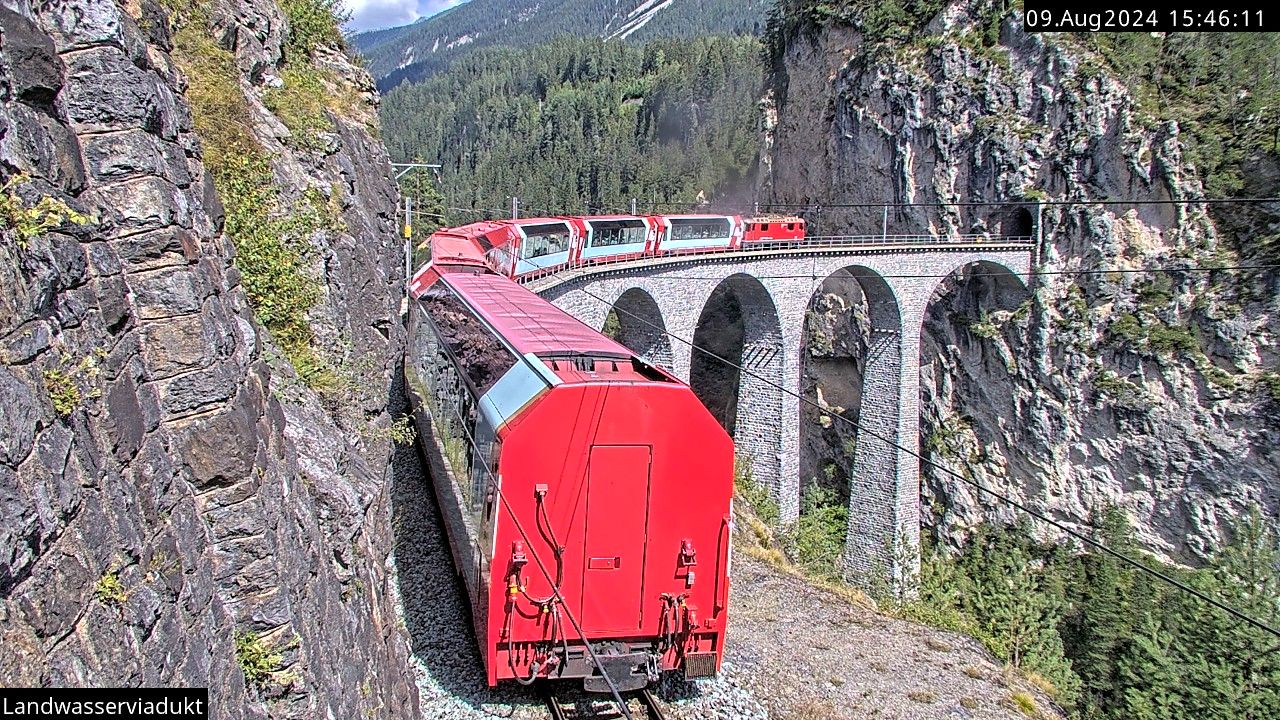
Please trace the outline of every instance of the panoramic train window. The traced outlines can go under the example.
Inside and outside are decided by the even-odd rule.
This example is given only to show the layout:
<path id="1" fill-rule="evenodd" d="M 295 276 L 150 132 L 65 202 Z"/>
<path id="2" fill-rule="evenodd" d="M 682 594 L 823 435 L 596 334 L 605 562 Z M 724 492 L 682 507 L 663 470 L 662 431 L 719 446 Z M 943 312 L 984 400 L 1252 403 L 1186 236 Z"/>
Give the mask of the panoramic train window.
<path id="1" fill-rule="evenodd" d="M 591 242 L 591 247 L 611 246 L 629 244 L 642 244 L 646 241 L 647 229 L 641 220 L 617 220 L 615 221 L 595 221 L 590 224 L 593 230 Z"/>
<path id="2" fill-rule="evenodd" d="M 456 362 L 466 370 L 467 379 L 477 397 L 484 395 L 517 361 L 516 357 L 443 282 L 437 282 L 426 291 L 421 298 L 424 309 L 444 347 Z"/>
<path id="3" fill-rule="evenodd" d="M 671 240 L 701 240 L 725 238 L 731 236 L 729 219 L 709 220 L 705 219 L 671 219 Z"/>
<path id="4" fill-rule="evenodd" d="M 570 238 L 567 227 L 561 224 L 534 225 L 524 228 L 526 239 L 522 242 L 521 253 L 522 259 L 534 258 L 568 251 Z"/>

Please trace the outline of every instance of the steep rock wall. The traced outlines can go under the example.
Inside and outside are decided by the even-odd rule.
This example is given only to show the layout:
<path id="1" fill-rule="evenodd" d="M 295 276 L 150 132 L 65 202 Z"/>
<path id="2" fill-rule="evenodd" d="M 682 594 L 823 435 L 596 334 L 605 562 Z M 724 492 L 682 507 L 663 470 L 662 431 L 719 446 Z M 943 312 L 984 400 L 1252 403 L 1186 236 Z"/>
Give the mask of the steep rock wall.
<path id="1" fill-rule="evenodd" d="M 322 193 L 339 222 L 308 236 L 307 262 L 323 291 L 308 315 L 319 351 L 347 381 L 324 397 L 301 383 L 247 302 L 233 245 L 223 231 L 223 206 L 208 173 L 187 100 L 188 79 L 175 63 L 166 9 L 152 0 L 39 3 L 5 0 L 0 6 L 0 170 L 8 208 L 55 200 L 89 218 L 25 237 L 9 219 L 0 234 L 0 674 L 8 684 L 209 686 L 216 717 L 412 717 L 418 714 L 403 628 L 397 625 L 388 564 L 391 542 L 386 476 L 390 448 L 388 406 L 404 341 L 397 318 L 403 280 L 387 159 L 364 118 L 332 117 L 334 131 L 322 149 L 300 153 L 281 143 L 282 128 L 261 103 L 261 88 L 280 63 L 285 20 L 277 4 L 261 0 L 214 3 L 222 47 L 235 53 L 255 119 L 254 133 L 269 152 L 276 185 L 286 197 L 310 187 Z M 368 119 L 374 112 L 369 78 L 333 52 L 324 56 L 365 98 Z M 273 653 L 262 676 L 242 671 L 246 655 L 236 642 Z"/>
<path id="2" fill-rule="evenodd" d="M 1265 388 L 1277 361 L 1274 345 L 1275 298 L 1270 278 L 1180 271 L 1213 263 L 1232 264 L 1202 204 L 1045 206 L 1036 261 L 1045 274 L 1035 278 L 1025 305 L 998 302 L 1015 295 L 998 273 L 975 272 L 943 282 L 923 328 L 921 448 L 929 458 L 1069 522 L 1082 524 L 1105 503 L 1126 508 L 1148 548 L 1191 563 L 1220 543 L 1231 520 L 1255 503 L 1273 518 L 1280 509 L 1275 402 Z M 895 208 L 888 215 L 887 232 L 1026 234 L 1035 230 L 1036 199 L 1153 201 L 1199 197 L 1195 171 L 1183 162 L 1177 123 L 1154 121 L 1140 113 L 1126 88 L 1107 75 L 1105 64 L 1059 35 L 1050 40 L 1024 32 L 1015 18 L 1000 23 L 998 44 L 984 45 L 981 20 L 967 3 L 955 3 L 909 41 L 879 43 L 846 26 L 798 22 L 776 59 L 765 108 L 764 201 L 827 206 L 808 215 L 818 232 L 878 234 L 885 219 L 879 208 L 831 208 L 834 203 L 992 202 L 989 207 Z M 927 521 L 956 541 L 976 522 L 1010 515 L 1008 508 L 926 465 L 922 492 Z"/>

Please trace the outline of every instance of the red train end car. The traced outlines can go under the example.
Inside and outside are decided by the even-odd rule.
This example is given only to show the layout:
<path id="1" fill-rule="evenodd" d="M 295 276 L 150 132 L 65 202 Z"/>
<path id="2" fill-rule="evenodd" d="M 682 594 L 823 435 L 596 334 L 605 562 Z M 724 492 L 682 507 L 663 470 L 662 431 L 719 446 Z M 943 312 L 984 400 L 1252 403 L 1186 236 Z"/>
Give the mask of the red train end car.
<path id="1" fill-rule="evenodd" d="M 574 677 L 594 691 L 639 689 L 675 669 L 692 678 L 717 674 L 723 657 L 728 605 L 733 442 L 688 386 L 499 274 L 463 272 L 433 272 L 413 287 L 406 373 L 426 455 L 435 459 L 431 475 L 458 568 L 464 578 L 488 683 Z"/>

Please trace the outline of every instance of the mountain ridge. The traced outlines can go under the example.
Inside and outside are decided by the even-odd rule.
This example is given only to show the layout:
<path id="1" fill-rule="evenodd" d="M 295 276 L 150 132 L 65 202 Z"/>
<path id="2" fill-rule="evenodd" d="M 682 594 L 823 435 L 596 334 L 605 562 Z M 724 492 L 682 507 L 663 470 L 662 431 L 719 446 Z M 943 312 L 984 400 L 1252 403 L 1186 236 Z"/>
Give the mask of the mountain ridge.
<path id="1" fill-rule="evenodd" d="M 365 58 L 383 93 L 405 81 L 416 82 L 439 71 L 464 52 L 492 45 L 522 47 L 541 43 L 561 35 L 640 41 L 662 37 L 686 37 L 711 34 L 760 35 L 770 0 L 499 0 L 473 0 L 407 26 L 353 34 L 350 41 Z"/>

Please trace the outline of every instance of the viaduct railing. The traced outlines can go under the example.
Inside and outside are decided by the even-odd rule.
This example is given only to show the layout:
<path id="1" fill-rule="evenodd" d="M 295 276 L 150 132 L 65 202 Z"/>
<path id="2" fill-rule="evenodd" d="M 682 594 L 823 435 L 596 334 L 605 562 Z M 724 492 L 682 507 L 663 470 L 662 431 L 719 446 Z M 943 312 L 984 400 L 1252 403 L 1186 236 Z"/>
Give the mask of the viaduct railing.
<path id="1" fill-rule="evenodd" d="M 946 237 L 922 235 L 829 235 L 810 237 L 799 240 L 759 241 L 735 248 L 717 248 L 630 259 L 592 261 L 522 274 L 515 279 L 534 292 L 542 292 L 574 280 L 599 274 L 708 261 L 723 261 L 792 255 L 864 254 L 988 250 L 1030 250 L 1035 243 L 1032 236 L 963 235 Z"/>

